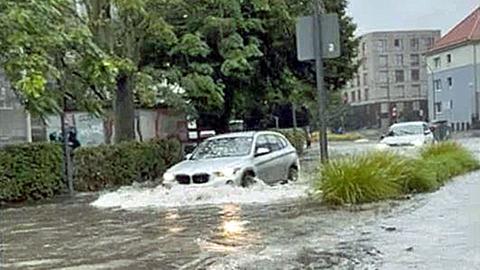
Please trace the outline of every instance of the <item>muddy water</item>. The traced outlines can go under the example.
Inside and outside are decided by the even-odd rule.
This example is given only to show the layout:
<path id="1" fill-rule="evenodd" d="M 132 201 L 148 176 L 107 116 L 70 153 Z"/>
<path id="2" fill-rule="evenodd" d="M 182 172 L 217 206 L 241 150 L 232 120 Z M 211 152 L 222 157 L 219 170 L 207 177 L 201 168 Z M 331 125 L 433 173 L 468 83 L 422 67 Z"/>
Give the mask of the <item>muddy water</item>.
<path id="1" fill-rule="evenodd" d="M 41 205 L 2 209 L 0 223 L 1 243 L 0 269 L 325 269 L 480 269 L 480 195 L 479 172 L 460 178 L 436 193 L 422 195 L 406 201 L 367 205 L 354 210 L 327 209 L 308 200 L 308 180 L 293 185 L 273 186 L 257 185 L 248 190 L 229 187 L 213 189 L 192 189 L 182 188 L 171 190 L 128 187 L 113 193 L 94 195 L 79 195 L 75 198 Z M 372 145 L 341 144 L 331 146 L 341 154 L 368 148 Z M 480 156 L 480 139 L 465 139 L 461 141 Z M 315 166 L 306 161 L 303 166 L 308 171 Z"/>

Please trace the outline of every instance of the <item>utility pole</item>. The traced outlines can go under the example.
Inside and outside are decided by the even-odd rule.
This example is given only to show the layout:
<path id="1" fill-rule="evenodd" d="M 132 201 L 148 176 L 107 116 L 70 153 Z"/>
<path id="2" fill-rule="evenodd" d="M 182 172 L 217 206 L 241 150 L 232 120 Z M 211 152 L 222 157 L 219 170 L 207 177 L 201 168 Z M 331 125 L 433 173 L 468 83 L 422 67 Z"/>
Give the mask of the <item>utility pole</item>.
<path id="1" fill-rule="evenodd" d="M 324 83 L 324 71 L 322 51 L 322 31 L 320 23 L 320 19 L 322 0 L 316 0 L 314 3 L 315 7 L 314 8 L 314 53 L 316 65 L 316 76 L 318 97 L 319 115 L 319 122 L 320 126 L 319 135 L 321 162 L 324 163 L 328 161 L 328 148 L 326 114 L 326 95 Z"/>

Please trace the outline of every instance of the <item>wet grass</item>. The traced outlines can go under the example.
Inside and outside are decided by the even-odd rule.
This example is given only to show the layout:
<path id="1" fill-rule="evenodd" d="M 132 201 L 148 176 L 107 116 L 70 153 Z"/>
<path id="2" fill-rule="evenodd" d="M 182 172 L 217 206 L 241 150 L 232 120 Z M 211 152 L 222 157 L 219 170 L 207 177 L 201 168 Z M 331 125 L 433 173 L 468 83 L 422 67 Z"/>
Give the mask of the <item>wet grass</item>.
<path id="1" fill-rule="evenodd" d="M 467 173 L 480 168 L 479 161 L 466 149 L 457 143 L 447 142 L 427 147 L 421 150 L 419 157 L 414 158 L 388 152 L 373 152 L 334 160 L 321 167 L 319 174 L 314 184 L 315 190 L 319 191 L 317 197 L 326 203 L 332 205 L 357 204 L 373 202 L 388 199 L 395 199 L 407 194 L 423 192 L 431 192 L 436 190 L 453 177 Z"/>

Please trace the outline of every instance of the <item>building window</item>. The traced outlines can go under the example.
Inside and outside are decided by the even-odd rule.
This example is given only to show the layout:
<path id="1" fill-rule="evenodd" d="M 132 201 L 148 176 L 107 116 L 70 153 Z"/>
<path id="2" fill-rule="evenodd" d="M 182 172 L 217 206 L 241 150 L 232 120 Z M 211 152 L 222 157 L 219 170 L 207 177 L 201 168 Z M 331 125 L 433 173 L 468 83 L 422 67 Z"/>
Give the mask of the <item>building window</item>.
<path id="1" fill-rule="evenodd" d="M 385 52 L 387 49 L 387 40 L 377 40 L 376 43 L 376 47 L 377 51 L 381 52 Z"/>
<path id="2" fill-rule="evenodd" d="M 452 110 L 453 110 L 453 100 L 450 100 L 449 105 L 449 109 Z"/>
<path id="3" fill-rule="evenodd" d="M 403 85 L 399 85 L 395 86 L 395 97 L 405 97 L 405 86 Z"/>
<path id="4" fill-rule="evenodd" d="M 448 77 L 447 80 L 447 84 L 449 88 L 452 88 L 453 84 L 453 80 L 452 77 Z"/>
<path id="5" fill-rule="evenodd" d="M 412 85 L 411 88 L 412 96 L 415 97 L 421 97 L 422 95 L 421 90 L 421 86 L 416 84 L 417 85 Z"/>
<path id="6" fill-rule="evenodd" d="M 420 109 L 420 102 L 418 101 L 414 101 L 412 105 L 413 110 L 415 111 L 419 111 Z"/>
<path id="7" fill-rule="evenodd" d="M 362 65 L 362 68 L 365 72 L 367 70 L 366 59 L 364 58 Z"/>
<path id="8" fill-rule="evenodd" d="M 395 82 L 400 83 L 405 81 L 405 77 L 404 70 L 396 70 L 395 73 Z"/>
<path id="9" fill-rule="evenodd" d="M 359 91 L 358 89 L 357 94 L 358 102 L 361 102 L 362 98 L 360 89 Z"/>
<path id="10" fill-rule="evenodd" d="M 386 71 L 380 71 L 379 74 L 379 82 L 382 83 L 388 83 L 388 72 Z"/>
<path id="11" fill-rule="evenodd" d="M 441 66 L 441 59 L 440 57 L 436 57 L 435 59 L 434 57 L 434 64 L 435 68 L 440 68 Z"/>
<path id="12" fill-rule="evenodd" d="M 369 74 L 365 73 L 363 75 L 363 85 L 366 86 L 368 85 L 368 75 Z"/>
<path id="13" fill-rule="evenodd" d="M 420 64 L 420 56 L 417 54 L 411 54 L 410 57 L 411 62 L 411 66 L 419 66 Z"/>
<path id="14" fill-rule="evenodd" d="M 435 105 L 435 111 L 437 114 L 441 114 L 442 112 L 442 103 L 440 102 L 436 102 Z"/>
<path id="15" fill-rule="evenodd" d="M 434 38 L 432 37 L 427 37 L 429 38 L 424 38 L 423 41 L 425 49 L 431 49 L 434 43 Z"/>
<path id="16" fill-rule="evenodd" d="M 411 80 L 416 82 L 417 81 L 421 80 L 420 79 L 420 73 L 418 69 L 414 69 L 412 70 L 411 71 Z"/>
<path id="17" fill-rule="evenodd" d="M 418 49 L 419 51 L 419 39 L 417 38 L 411 38 L 410 43 L 411 50 L 417 51 Z"/>
<path id="18" fill-rule="evenodd" d="M 437 91 L 441 91 L 442 89 L 442 81 L 439 79 L 435 80 L 434 81 L 434 89 Z"/>
<path id="19" fill-rule="evenodd" d="M 388 65 L 388 56 L 384 55 L 380 55 L 382 56 L 379 56 L 379 66 L 382 67 L 387 67 Z"/>
<path id="20" fill-rule="evenodd" d="M 377 97 L 382 98 L 387 98 L 389 95 L 389 87 L 385 86 L 382 86 L 379 88 L 380 90 L 378 94 L 379 96 Z"/>
<path id="21" fill-rule="evenodd" d="M 364 100 L 367 101 L 369 100 L 369 90 L 367 87 L 364 91 Z"/>
<path id="22" fill-rule="evenodd" d="M 403 66 L 404 64 L 404 56 L 401 54 L 397 54 L 395 57 L 395 65 L 399 66 Z"/>
<path id="23" fill-rule="evenodd" d="M 356 102 L 356 100 L 355 91 L 352 91 L 351 94 L 351 102 Z"/>
<path id="24" fill-rule="evenodd" d="M 447 54 L 447 63 L 451 63 L 452 62 L 452 58 L 451 54 Z"/>
<path id="25" fill-rule="evenodd" d="M 381 103 L 381 113 L 388 113 L 389 111 L 389 104 L 387 103 Z"/>
<path id="26" fill-rule="evenodd" d="M 9 100 L 9 99 L 6 87 L 0 87 L 0 110 L 9 110 L 13 108 L 11 103 Z"/>
<path id="27" fill-rule="evenodd" d="M 399 50 L 403 50 L 403 40 L 401 39 L 395 39 L 394 41 L 394 45 L 395 49 Z"/>
<path id="28" fill-rule="evenodd" d="M 365 42 L 363 42 L 362 45 L 362 54 L 365 58 L 366 54 L 367 46 Z"/>

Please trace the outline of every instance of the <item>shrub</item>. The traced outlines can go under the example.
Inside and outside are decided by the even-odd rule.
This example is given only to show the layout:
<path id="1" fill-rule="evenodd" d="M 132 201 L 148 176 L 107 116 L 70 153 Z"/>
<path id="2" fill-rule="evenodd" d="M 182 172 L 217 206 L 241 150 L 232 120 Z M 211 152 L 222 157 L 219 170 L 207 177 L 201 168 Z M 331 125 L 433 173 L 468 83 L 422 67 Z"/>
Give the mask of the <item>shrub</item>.
<path id="1" fill-rule="evenodd" d="M 105 145 L 89 148 L 80 148 L 75 154 L 75 189 L 79 191 L 95 191 L 125 185 L 129 185 L 136 181 L 139 182 L 154 180 L 161 177 L 165 170 L 181 159 L 181 148 L 180 143 L 176 140 L 154 140 L 149 142 L 129 142 L 113 145 Z"/>
<path id="2" fill-rule="evenodd" d="M 36 143 L 32 144 L 25 144 L 8 146 L 0 151 L 0 201 L 7 201 L 12 202 L 28 200 L 30 199 L 35 200 L 47 198 L 51 197 L 60 192 L 64 187 L 62 180 L 62 150 L 60 145 L 48 143 Z"/>
<path id="3" fill-rule="evenodd" d="M 397 155 L 386 153 L 377 153 L 373 152 L 357 156 L 347 157 L 331 161 L 320 169 L 320 180 L 316 184 L 316 188 L 323 192 L 322 197 L 323 201 L 332 204 L 354 204 L 372 202 L 384 199 L 398 197 L 401 193 L 401 185 L 404 181 L 405 173 L 405 160 Z"/>
<path id="4" fill-rule="evenodd" d="M 273 130 L 280 133 L 286 137 L 292 145 L 296 148 L 297 152 L 299 155 L 303 155 L 304 151 L 305 143 L 306 145 L 307 137 L 306 132 L 302 129 L 281 129 L 277 130 Z"/>

